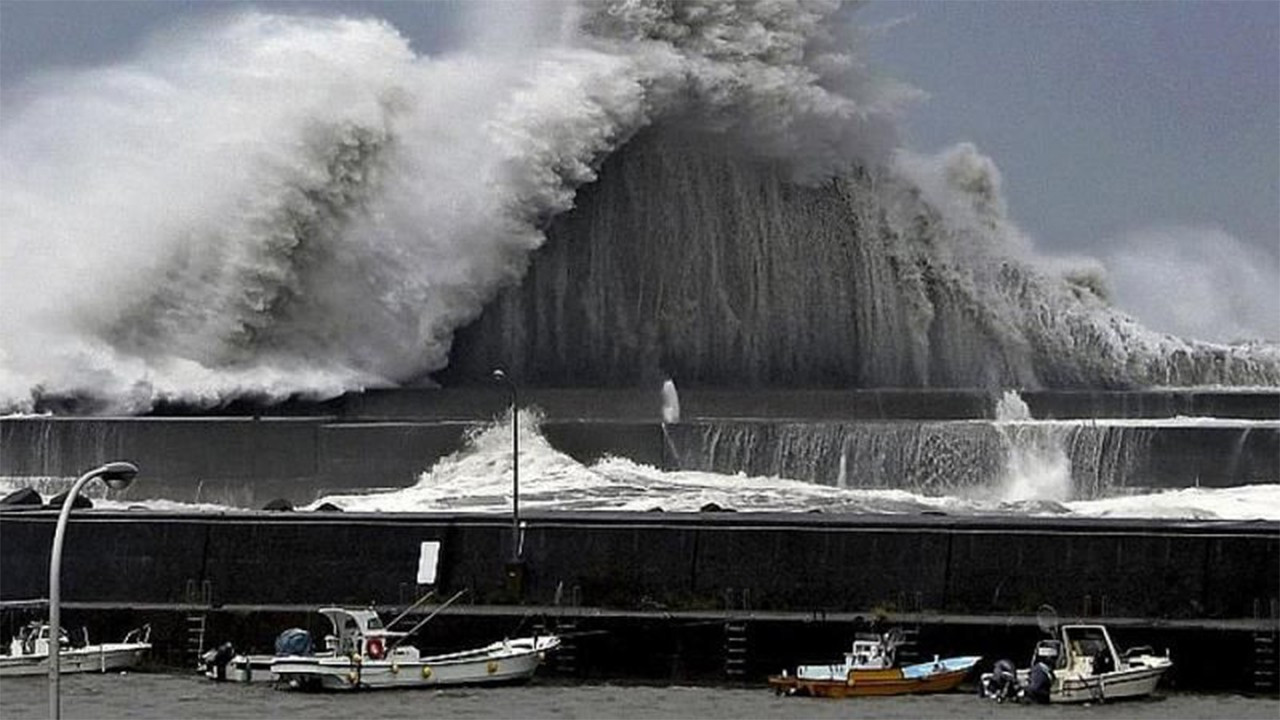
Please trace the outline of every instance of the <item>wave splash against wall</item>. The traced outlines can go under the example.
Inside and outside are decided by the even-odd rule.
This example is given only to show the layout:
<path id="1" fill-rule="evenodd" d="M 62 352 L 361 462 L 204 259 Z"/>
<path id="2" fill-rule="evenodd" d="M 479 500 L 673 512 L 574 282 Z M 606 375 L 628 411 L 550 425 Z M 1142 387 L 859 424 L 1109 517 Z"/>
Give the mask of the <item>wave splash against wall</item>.
<path id="1" fill-rule="evenodd" d="M 442 56 L 419 55 L 396 30 L 382 21 L 237 12 L 157 38 L 128 63 L 39 79 L 15 94 L 2 126 L 0 317 L 0 407 L 27 411 L 49 396 L 95 397 L 107 411 L 138 411 L 161 399 L 211 405 L 239 396 L 327 395 L 418 380 L 449 367 L 454 332 L 486 314 L 444 378 L 463 379 L 492 359 L 524 367 L 531 382 L 633 383 L 660 371 L 707 384 L 957 385 L 1086 386 L 1198 383 L 1280 383 L 1280 355 L 1274 347 L 1216 347 L 1147 333 L 1078 284 L 1038 275 L 1019 259 L 1019 237 L 1003 215 L 998 173 L 974 148 L 960 147 L 940 159 L 894 153 L 893 120 L 913 91 L 868 73 L 857 55 L 857 33 L 834 3 L 742 9 L 718 3 L 617 3 L 504 8 L 504 13 L 555 11 L 554 31 L 521 39 L 517 53 L 488 37 Z M 496 294 L 519 283 L 551 230 L 532 279 L 485 312 Z"/>

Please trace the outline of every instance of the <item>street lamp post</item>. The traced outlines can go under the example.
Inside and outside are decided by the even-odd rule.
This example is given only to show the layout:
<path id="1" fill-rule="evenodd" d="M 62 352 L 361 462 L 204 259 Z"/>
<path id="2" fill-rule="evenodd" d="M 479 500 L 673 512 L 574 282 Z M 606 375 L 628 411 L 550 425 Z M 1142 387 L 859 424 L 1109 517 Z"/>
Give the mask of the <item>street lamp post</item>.
<path id="1" fill-rule="evenodd" d="M 74 501 L 83 485 L 95 478 L 100 478 L 112 489 L 120 490 L 128 487 L 138 472 L 138 468 L 129 462 L 111 462 L 90 471 L 78 478 L 66 495 L 56 527 L 51 554 L 49 580 L 49 691 L 50 717 L 54 720 L 60 719 L 60 646 L 61 642 L 60 599 L 60 570 L 65 531 Z"/>
<path id="2" fill-rule="evenodd" d="M 514 381 L 501 369 L 495 369 L 492 374 L 495 379 L 506 384 L 510 391 L 511 400 L 512 426 L 513 480 L 512 527 L 512 542 L 511 563 L 518 563 L 520 559 L 519 498 L 519 463 L 518 396 L 518 389 Z"/>

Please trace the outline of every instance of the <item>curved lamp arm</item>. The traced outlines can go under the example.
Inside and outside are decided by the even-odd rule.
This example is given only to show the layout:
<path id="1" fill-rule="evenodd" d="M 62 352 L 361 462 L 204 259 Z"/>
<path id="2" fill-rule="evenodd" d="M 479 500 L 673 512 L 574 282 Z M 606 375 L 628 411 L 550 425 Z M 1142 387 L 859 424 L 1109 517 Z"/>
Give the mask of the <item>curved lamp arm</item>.
<path id="1" fill-rule="evenodd" d="M 67 494 L 62 506 L 54 535 L 50 561 L 49 584 L 49 690 L 50 716 L 53 720 L 60 720 L 60 668 L 61 636 L 60 605 L 60 570 L 65 532 L 72 506 L 81 488 L 90 481 L 100 477 L 111 489 L 125 489 L 138 473 L 138 468 L 129 462 L 111 462 L 89 471 L 76 480 Z"/>

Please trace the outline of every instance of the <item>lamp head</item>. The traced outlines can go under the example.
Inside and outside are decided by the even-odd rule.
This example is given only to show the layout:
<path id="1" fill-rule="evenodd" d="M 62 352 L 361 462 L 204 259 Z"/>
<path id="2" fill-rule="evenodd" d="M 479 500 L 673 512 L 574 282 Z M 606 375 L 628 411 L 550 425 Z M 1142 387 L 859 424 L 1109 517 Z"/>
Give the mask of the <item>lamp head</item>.
<path id="1" fill-rule="evenodd" d="M 496 369 L 492 371 L 492 377 L 497 380 L 501 381 L 507 379 L 506 373 L 501 369 Z"/>
<path id="2" fill-rule="evenodd" d="M 118 461 L 109 463 L 103 466 L 98 474 L 108 487 L 114 490 L 123 490 L 129 486 L 138 473 L 138 468 L 133 463 Z"/>

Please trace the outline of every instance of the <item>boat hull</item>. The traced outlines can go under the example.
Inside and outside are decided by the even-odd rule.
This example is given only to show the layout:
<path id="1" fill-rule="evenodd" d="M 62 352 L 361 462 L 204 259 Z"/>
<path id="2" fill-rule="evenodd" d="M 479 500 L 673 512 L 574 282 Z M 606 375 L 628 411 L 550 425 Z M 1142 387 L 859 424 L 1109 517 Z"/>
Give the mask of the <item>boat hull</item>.
<path id="1" fill-rule="evenodd" d="M 957 670 L 923 677 L 911 678 L 903 677 L 900 671 L 894 669 L 882 670 L 852 671 L 845 681 L 805 679 L 792 676 L 770 676 L 769 683 L 775 692 L 803 696 L 834 698 L 939 693 L 954 690 L 967 676 L 969 670 Z"/>
<path id="2" fill-rule="evenodd" d="M 60 653 L 59 670 L 60 674 L 116 671 L 130 668 L 139 665 L 150 644 L 113 644 L 68 650 Z M 49 675 L 48 654 L 36 654 L 0 656 L 0 677 Z"/>
<path id="3" fill-rule="evenodd" d="M 1169 666 L 1157 666 L 1125 669 L 1096 675 L 1078 676 L 1064 675 L 1055 679 L 1049 695 L 1050 703 L 1068 703 L 1101 702 L 1149 695 L 1153 693 L 1159 681 Z M 1026 682 L 1024 671 L 1019 671 L 1019 680 Z"/>
<path id="4" fill-rule="evenodd" d="M 269 670 L 281 679 L 299 688 L 343 691 L 359 689 L 421 688 L 467 685 L 511 684 L 528 681 L 540 665 L 546 652 L 559 644 L 542 639 L 536 642 L 512 643 L 497 643 L 477 650 L 423 658 L 374 660 L 344 657 L 315 657 L 297 656 L 276 658 Z"/>

